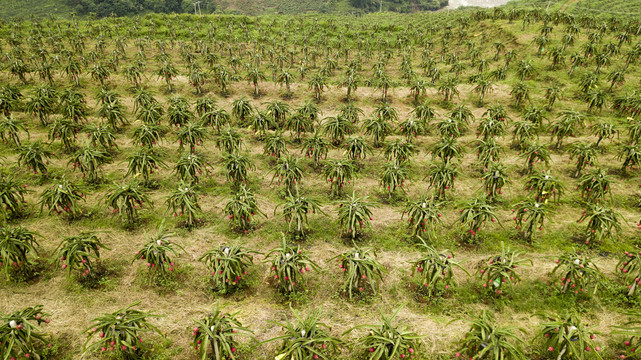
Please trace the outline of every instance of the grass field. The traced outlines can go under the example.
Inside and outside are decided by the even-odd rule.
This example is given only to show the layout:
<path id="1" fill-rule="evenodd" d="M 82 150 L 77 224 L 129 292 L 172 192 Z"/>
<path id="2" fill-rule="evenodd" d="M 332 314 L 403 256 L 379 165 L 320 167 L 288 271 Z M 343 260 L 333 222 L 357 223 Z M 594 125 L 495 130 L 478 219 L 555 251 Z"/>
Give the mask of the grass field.
<path id="1" fill-rule="evenodd" d="M 92 319 L 140 300 L 138 308 L 163 316 L 149 320 L 165 335 L 145 335 L 149 359 L 197 359 L 190 336 L 194 323 L 217 305 L 226 305 L 262 341 L 281 335 L 283 329 L 273 324 L 319 308 L 331 334 L 348 342 L 333 359 L 366 359 L 369 353 L 352 342 L 366 333 L 362 329 L 342 336 L 352 326 L 379 322 L 379 312 L 390 314 L 404 304 L 396 322 L 424 336 L 414 359 L 454 359 L 458 343 L 470 326 L 462 318 L 476 318 L 484 309 L 492 313 L 501 325 L 518 325 L 528 359 L 548 359 L 538 340 L 540 319 L 531 315 L 541 311 L 576 310 L 587 325 L 595 327 L 602 358 L 614 359 L 625 353 L 622 336 L 612 333 L 612 327 L 628 321 L 627 311 L 639 311 L 639 295 L 627 296 L 627 283 L 614 267 L 625 251 L 638 252 L 639 168 L 622 171 L 617 154 L 628 138 L 629 119 L 611 107 L 614 98 L 638 90 L 641 66 L 633 62 L 623 71 L 626 56 L 639 43 L 639 36 L 630 33 L 631 43 L 625 42 L 602 69 L 594 87 L 609 89 L 608 73 L 621 69 L 626 81 L 607 92 L 602 110 L 587 107 L 579 83 L 595 71 L 594 55 L 570 75 L 570 53 L 581 52 L 594 30 L 583 27 L 565 53 L 565 63 L 553 67 L 548 53 L 561 44 L 567 25 L 551 23 L 549 42 L 540 55 L 534 42 L 544 23 L 470 17 L 477 12 L 454 12 L 437 14 L 342 16 L 207 17 L 148 15 L 135 24 L 124 18 L 78 22 L 80 37 L 71 21 L 41 22 L 43 37 L 29 38 L 35 23 L 1 24 L 2 48 L 13 64 L 24 49 L 24 61 L 36 69 L 40 64 L 38 45 L 46 48 L 45 58 L 53 62 L 53 87 L 61 91 L 73 86 L 63 69 L 69 55 L 82 64 L 81 53 L 73 48 L 74 39 L 84 43 L 82 72 L 77 90 L 86 96 L 89 113 L 86 124 L 79 124 L 75 145 L 85 145 L 85 125 L 105 123 L 98 113 L 100 84 L 90 76 L 91 65 L 117 63 L 104 85 L 121 98 L 129 124 L 115 132 L 118 148 L 109 150 L 115 161 L 104 165 L 104 181 L 90 185 L 68 163 L 71 154 L 58 139 L 48 140 L 49 130 L 23 106 L 42 82 L 37 71 L 28 72 L 23 83 L 6 68 L 0 74 L 1 83 L 15 85 L 25 97 L 10 113 L 29 128 L 17 134 L 24 144 L 41 138 L 54 153 L 47 176 L 36 175 L 18 164 L 17 147 L 3 142 L 0 151 L 5 157 L 2 172 L 27 186 L 27 216 L 9 221 L 7 227 L 23 226 L 40 234 L 39 274 L 27 282 L 0 281 L 0 314 L 41 303 L 51 316 L 51 324 L 41 326 L 53 342 L 50 359 L 79 359 Z M 166 115 L 161 118 L 167 132 L 157 147 L 168 166 L 152 173 L 152 183 L 143 189 L 154 206 L 142 209 L 134 227 L 127 227 L 105 202 L 114 182 L 119 185 L 139 176 L 126 176 L 129 156 L 140 148 L 131 140 L 142 122 L 135 117 L 132 84 L 122 73 L 139 59 L 146 65 L 140 85 L 166 109 L 171 98 L 178 96 L 187 99 L 193 112 L 196 100 L 209 97 L 231 114 L 234 101 L 245 96 L 255 110 L 264 111 L 268 104 L 279 99 L 295 109 L 314 98 L 307 81 L 335 61 L 318 104 L 322 119 L 335 116 L 346 102 L 346 89 L 339 86 L 352 62 L 361 81 L 352 102 L 363 111 L 355 134 L 374 144 L 361 127 L 381 104 L 382 90 L 365 82 L 374 81 L 377 62 L 392 81 L 387 102 L 400 114 L 387 140 L 401 139 L 399 123 L 409 117 L 416 104 L 401 69 L 404 55 L 417 76 L 429 84 L 420 102 L 426 101 L 437 113 L 429 128 L 412 140 L 418 151 L 409 162 L 406 190 L 389 197 L 378 181 L 386 161 L 381 147 L 360 161 L 358 173 L 344 190 L 373 201 L 371 224 L 357 244 L 377 249 L 377 260 L 387 269 L 378 295 L 364 294 L 351 301 L 341 292 L 342 272 L 330 259 L 355 246 L 336 221 L 341 197 L 330 196 L 328 179 L 301 152 L 301 146 L 287 130 L 287 152 L 300 159 L 304 175 L 300 188 L 303 195 L 318 200 L 327 216 L 310 214 L 310 237 L 298 243 L 320 267 L 321 271 L 306 273 L 300 291 L 288 296 L 278 291 L 263 255 L 256 255 L 243 289 L 228 295 L 212 290 L 210 270 L 198 258 L 207 250 L 237 243 L 264 254 L 280 244 L 282 233 L 288 232 L 280 207 L 286 191 L 271 179 L 276 159 L 265 152 L 265 140 L 245 124 L 231 121 L 243 140 L 243 152 L 255 166 L 247 184 L 256 194 L 259 209 L 265 214 L 248 233 L 231 229 L 224 208 L 234 191 L 226 179 L 222 151 L 216 147 L 217 132 L 212 128 L 196 151 L 209 159 L 213 170 L 198 183 L 201 226 L 189 230 L 182 225 L 186 219 L 168 212 L 165 201 L 179 180 L 172 170 L 180 154 L 176 127 L 169 127 Z M 432 194 L 426 171 L 441 160 L 430 153 L 441 137 L 433 124 L 448 119 L 455 105 L 465 105 L 475 117 L 457 141 L 463 152 L 457 162 L 461 172 L 446 194 L 436 238 L 429 243 L 438 249 L 449 249 L 472 276 L 456 271 L 457 286 L 432 299 L 425 297 L 417 280 L 410 278 L 411 264 L 422 255 L 408 235 L 407 218 L 401 218 L 405 202 Z M 548 168 L 566 189 L 558 202 L 550 200 L 551 213 L 529 243 L 513 222 L 514 204 L 533 197 L 526 187 L 525 162 L 512 144 L 511 129 L 529 106 L 546 107 L 545 89 L 557 82 L 563 94 L 548 111 L 536 137 L 551 152 L 550 165 L 536 163 L 535 173 Z M 569 144 L 580 141 L 595 144 L 590 125 L 604 121 L 617 125 L 618 135 L 598 146 L 598 164 L 612 179 L 612 198 L 605 203 L 621 214 L 621 230 L 597 244 L 585 246 L 585 223 L 578 222 L 585 207 L 572 174 L 576 164 L 568 159 Z M 508 114 L 507 131 L 496 138 L 510 182 L 493 206 L 499 222 L 486 222 L 474 239 L 457 220 L 465 201 L 483 194 L 480 178 L 484 172 L 476 157 L 477 131 L 487 108 L 500 104 Z M 84 288 L 75 276 L 67 279 L 55 251 L 63 237 L 94 231 L 106 245 L 100 254 L 109 271 L 95 289 Z M 575 249 L 594 260 L 606 278 L 596 293 L 561 294 L 554 286 L 560 277 L 549 274 L 560 254 Z M 149 283 L 147 266 L 133 257 L 163 223 L 185 250 L 175 257 L 176 270 L 165 283 Z M 522 281 L 500 295 L 484 290 L 477 271 L 500 251 L 503 243 L 533 262 L 521 271 Z M 77 218 L 40 212 L 39 196 L 63 177 L 80 186 L 86 195 Z M 568 109 L 584 114 L 586 123 L 557 150 L 547 130 Z M 280 341 L 260 345 L 242 338 L 239 353 L 242 359 L 272 359 L 279 354 Z M 480 73 L 489 79 L 493 70 L 504 68 L 506 51 L 515 51 L 504 79 L 494 79 L 482 105 L 471 77 Z M 219 56 L 215 62 L 239 78 L 229 83 L 229 94 L 222 94 L 206 61 L 208 52 Z M 189 82 L 188 53 L 207 75 L 202 94 L 197 95 Z M 448 103 L 437 88 L 455 73 L 454 64 L 462 65 L 456 88 L 461 94 Z M 294 75 L 291 97 L 271 77 L 281 61 Z M 258 53 L 265 79 L 258 82 L 260 93 L 257 97 L 242 64 L 255 64 Z M 173 92 L 157 74 L 164 51 L 179 73 L 172 80 Z M 521 82 L 530 89 L 524 106 L 515 106 L 511 91 Z M 603 33 L 597 51 L 618 40 L 619 29 Z M 329 149 L 328 159 L 345 159 L 344 144 Z M 522 80 L 518 70 L 528 60 L 534 70 Z M 105 355 L 97 351 L 84 358 L 117 358 L 116 352 Z M 495 42 L 505 45 L 495 61 Z M 117 51 L 116 39 L 124 41 L 124 54 Z M 18 31 L 21 44 L 11 43 L 14 31 Z M 432 83 L 434 67 L 443 75 Z M 305 64 L 305 79 L 296 69 Z M 63 117 L 58 109 L 51 119 Z M 64 36 L 57 37 L 59 23 Z M 584 358 L 596 358 L 594 350 Z M 60 65 L 52 60 L 61 54 Z M 421 67 L 431 58 L 433 65 Z"/>

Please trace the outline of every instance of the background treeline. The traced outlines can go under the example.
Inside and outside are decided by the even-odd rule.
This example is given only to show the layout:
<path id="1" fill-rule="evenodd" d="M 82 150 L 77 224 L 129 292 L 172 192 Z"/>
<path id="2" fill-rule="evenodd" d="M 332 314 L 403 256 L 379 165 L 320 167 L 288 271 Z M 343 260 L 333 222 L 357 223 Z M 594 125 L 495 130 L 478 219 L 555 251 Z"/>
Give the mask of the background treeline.
<path id="1" fill-rule="evenodd" d="M 385 0 L 381 2 L 380 0 L 349 0 L 351 6 L 368 11 L 377 11 L 382 7 L 383 10 L 404 13 L 418 11 L 435 11 L 448 5 L 448 0 Z"/>
<path id="2" fill-rule="evenodd" d="M 113 15 L 118 16 L 124 16 L 133 15 L 150 12 L 159 13 L 194 13 L 194 0 L 68 0 L 68 5 L 71 6 L 78 15 L 87 15 L 94 14 L 99 17 L 105 17 Z M 216 8 L 213 2 L 209 1 L 200 1 L 200 8 L 202 13 L 212 13 Z"/>

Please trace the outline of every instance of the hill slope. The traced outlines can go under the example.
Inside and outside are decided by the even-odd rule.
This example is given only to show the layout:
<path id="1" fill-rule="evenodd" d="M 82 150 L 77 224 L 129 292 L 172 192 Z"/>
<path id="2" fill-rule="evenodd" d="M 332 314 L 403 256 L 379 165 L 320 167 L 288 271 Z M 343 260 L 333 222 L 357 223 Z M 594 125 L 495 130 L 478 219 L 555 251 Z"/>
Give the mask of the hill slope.
<path id="1" fill-rule="evenodd" d="M 623 0 L 516 0 L 506 4 L 506 8 L 519 7 L 547 8 L 552 11 L 562 11 L 574 14 L 600 14 L 626 16 L 637 16 L 641 15 L 641 2 L 637 1 Z"/>

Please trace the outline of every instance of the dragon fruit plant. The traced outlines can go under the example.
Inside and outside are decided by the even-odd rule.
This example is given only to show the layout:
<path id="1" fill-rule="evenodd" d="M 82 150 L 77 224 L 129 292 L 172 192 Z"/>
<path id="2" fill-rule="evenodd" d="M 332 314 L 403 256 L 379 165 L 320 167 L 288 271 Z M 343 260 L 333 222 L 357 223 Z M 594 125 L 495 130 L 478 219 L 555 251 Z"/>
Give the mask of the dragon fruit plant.
<path id="1" fill-rule="evenodd" d="M 418 276 L 421 287 L 420 291 L 425 293 L 428 298 L 447 292 L 447 291 L 458 284 L 454 276 L 454 269 L 457 268 L 464 272 L 469 276 L 470 274 L 457 262 L 453 260 L 453 256 L 448 250 L 438 251 L 429 245 L 423 244 L 420 247 L 422 251 L 421 259 L 411 262 L 412 270 L 410 276 Z"/>
<path id="2" fill-rule="evenodd" d="M 329 260 L 336 260 L 339 264 L 338 266 L 345 275 L 345 280 L 342 286 L 342 291 L 348 293 L 350 300 L 352 300 L 355 294 L 362 294 L 366 289 L 370 291 L 374 294 L 378 294 L 379 284 L 383 277 L 383 273 L 387 273 L 387 269 L 373 258 L 377 255 L 374 250 L 370 248 L 365 248 L 355 247 L 354 249 L 341 254 Z"/>
<path id="3" fill-rule="evenodd" d="M 78 278 L 85 277 L 94 278 L 102 276 L 101 271 L 96 271 L 99 269 L 100 255 L 100 250 L 105 249 L 109 250 L 101 241 L 99 237 L 93 233 L 82 233 L 74 236 L 64 237 L 56 250 L 58 253 L 58 258 L 61 264 L 61 268 L 65 271 L 68 279 L 74 269 L 78 269 Z"/>
<path id="4" fill-rule="evenodd" d="M 319 271 L 320 267 L 308 257 L 307 252 L 303 250 L 298 246 L 287 244 L 285 235 L 281 233 L 282 237 L 281 246 L 273 249 L 266 254 L 265 262 L 270 263 L 274 279 L 278 286 L 279 290 L 286 294 L 290 294 L 300 287 L 300 283 L 304 273 L 312 270 Z"/>
<path id="5" fill-rule="evenodd" d="M 0 229 L 0 264 L 8 280 L 11 280 L 12 274 L 18 271 L 25 270 L 29 273 L 34 262 L 33 258 L 38 256 L 38 248 L 40 247 L 36 239 L 40 234 L 30 231 L 23 227 L 13 227 L 5 226 Z"/>
<path id="6" fill-rule="evenodd" d="M 541 352 L 545 354 L 546 358 L 564 360 L 579 360 L 602 359 L 599 353 L 601 349 L 595 342 L 597 333 L 593 329 L 585 326 L 576 312 L 572 311 L 558 314 L 542 313 L 536 314 L 542 318 L 540 337 L 542 339 Z"/>
<path id="7" fill-rule="evenodd" d="M 253 264 L 253 255 L 261 253 L 238 245 L 233 246 L 222 246 L 205 252 L 198 260 L 204 262 L 212 271 L 213 282 L 216 289 L 224 293 L 228 293 L 242 286 L 242 279 L 247 276 L 247 271 Z"/>
<path id="8" fill-rule="evenodd" d="M 620 355 L 620 359 L 637 359 L 641 351 L 641 313 L 637 311 L 625 313 L 632 319 L 627 322 L 619 326 L 614 326 L 614 330 L 612 334 L 625 336 L 627 338 L 623 343 L 626 348 L 625 354 Z"/>
<path id="9" fill-rule="evenodd" d="M 124 359 L 138 359 L 142 357 L 144 352 L 143 345 L 142 333 L 155 332 L 162 335 L 159 329 L 148 321 L 149 318 L 161 317 L 159 315 L 134 309 L 134 307 L 140 304 L 140 300 L 124 308 L 117 310 L 112 313 L 106 313 L 92 320 L 92 325 L 82 332 L 87 334 L 87 339 L 83 347 L 83 355 L 96 352 L 114 352 Z"/>
<path id="10" fill-rule="evenodd" d="M 166 231 L 161 227 L 156 234 L 147 241 L 140 250 L 137 251 L 133 261 L 140 260 L 146 262 L 146 266 L 148 270 L 149 276 L 152 279 L 159 277 L 163 278 L 176 269 L 172 256 L 178 256 L 180 251 L 184 251 L 183 247 L 171 239 L 176 234 Z"/>
<path id="11" fill-rule="evenodd" d="M 378 324 L 366 324 L 357 326 L 346 331 L 343 335 L 357 329 L 364 328 L 369 330 L 367 334 L 358 339 L 357 346 L 365 351 L 368 360 L 392 360 L 410 358 L 417 356 L 420 346 L 419 340 L 423 337 L 403 327 L 398 327 L 393 325 L 394 320 L 404 306 L 400 306 L 390 317 L 386 316 L 381 313 L 381 322 Z"/>
<path id="12" fill-rule="evenodd" d="M 626 251 L 617 264 L 616 271 L 626 281 L 628 290 L 628 296 L 634 295 L 638 290 L 641 285 L 641 252 L 628 252 Z"/>
<path id="13" fill-rule="evenodd" d="M 520 279 L 517 268 L 528 264 L 532 267 L 533 263 L 530 259 L 520 259 L 520 253 L 506 249 L 502 242 L 502 250 L 500 255 L 493 256 L 486 260 L 484 265 L 478 270 L 478 274 L 483 282 L 483 288 L 499 295 L 505 292 L 517 283 Z"/>
<path id="14" fill-rule="evenodd" d="M 46 336 L 41 330 L 39 326 L 44 323 L 49 324 L 50 322 L 49 314 L 44 313 L 42 304 L 32 307 L 28 307 L 9 314 L 0 313 L 0 356 L 4 359 L 18 359 L 27 358 L 40 359 L 42 349 L 52 347 L 47 342 Z"/>
<path id="15" fill-rule="evenodd" d="M 442 202 L 435 201 L 434 198 L 423 195 L 422 198 L 417 201 L 408 201 L 405 206 L 401 218 L 407 216 L 408 220 L 408 228 L 411 232 L 411 238 L 418 240 L 424 240 L 431 241 L 436 240 L 436 234 L 435 230 L 436 226 L 442 223 L 441 219 L 442 215 L 440 212 L 443 206 Z"/>
<path id="16" fill-rule="evenodd" d="M 254 340 L 253 332 L 247 328 L 242 326 L 241 322 L 236 317 L 240 312 L 229 313 L 223 312 L 221 308 L 216 307 L 213 311 L 204 318 L 195 321 L 195 326 L 192 332 L 193 339 L 192 344 L 193 348 L 198 352 L 199 359 L 203 360 L 210 359 L 216 360 L 229 359 L 231 360 L 238 359 L 238 344 L 236 336 L 247 336 Z"/>
<path id="17" fill-rule="evenodd" d="M 563 254 L 555 261 L 557 265 L 552 271 L 552 275 L 561 277 L 560 283 L 554 283 L 561 293 L 571 293 L 578 294 L 592 289 L 592 294 L 596 293 L 599 286 L 603 284 L 604 276 L 595 264 L 591 260 L 588 256 L 582 256 L 574 251 Z"/>
<path id="18" fill-rule="evenodd" d="M 491 314 L 484 311 L 479 318 L 467 320 L 471 323 L 470 330 L 466 333 L 456 353 L 457 359 L 461 357 L 478 360 L 502 359 L 511 360 L 526 360 L 527 358 L 522 350 L 525 343 L 517 333 L 517 330 L 522 330 L 515 327 L 501 327 L 497 326 L 494 319 Z"/>
<path id="19" fill-rule="evenodd" d="M 282 343 L 275 360 L 306 360 L 319 359 L 326 360 L 335 359 L 343 342 L 330 334 L 331 328 L 327 325 L 319 321 L 321 312 L 316 310 L 303 317 L 293 311 L 296 321 L 293 322 L 286 318 L 285 323 L 278 323 L 274 322 L 275 325 L 282 327 L 284 331 L 283 335 L 278 336 L 267 340 L 263 342 L 282 341 Z"/>

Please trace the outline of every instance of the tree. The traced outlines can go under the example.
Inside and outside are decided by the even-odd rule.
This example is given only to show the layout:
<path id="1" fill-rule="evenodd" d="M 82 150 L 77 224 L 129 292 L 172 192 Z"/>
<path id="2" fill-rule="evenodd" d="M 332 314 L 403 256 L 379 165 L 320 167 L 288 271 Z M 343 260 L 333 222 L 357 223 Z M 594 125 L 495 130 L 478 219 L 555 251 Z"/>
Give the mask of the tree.
<path id="1" fill-rule="evenodd" d="M 282 87 L 282 84 L 285 84 L 287 92 L 286 91 L 286 96 L 290 97 L 292 95 L 290 87 L 292 82 L 294 81 L 294 76 L 287 70 L 282 72 L 278 75 L 277 79 L 277 83 L 281 85 Z"/>
<path id="2" fill-rule="evenodd" d="M 354 249 L 341 254 L 331 259 L 339 262 L 339 267 L 345 275 L 346 278 L 342 286 L 342 292 L 347 293 L 352 301 L 354 293 L 361 294 L 368 288 L 372 294 L 377 295 L 379 288 L 379 284 L 382 280 L 383 274 L 387 272 L 386 268 L 373 258 L 377 256 L 375 252 L 372 248 L 363 248 L 356 246 Z"/>
<path id="3" fill-rule="evenodd" d="M 261 81 L 265 79 L 264 75 L 263 74 L 258 68 L 254 67 L 250 69 L 249 70 L 246 77 L 246 78 L 248 82 L 253 84 L 254 90 L 254 95 L 255 97 L 259 96 L 259 92 L 258 85 L 259 81 Z"/>
<path id="4" fill-rule="evenodd" d="M 156 72 L 156 74 L 159 78 L 163 78 L 168 88 L 168 92 L 173 92 L 172 82 L 173 78 L 177 76 L 178 73 L 174 65 L 167 61 L 163 61 L 163 62 L 159 68 Z"/>
<path id="5" fill-rule="evenodd" d="M 530 89 L 525 83 L 519 82 L 513 87 L 510 93 L 514 100 L 514 107 L 519 108 L 521 104 L 525 101 L 530 101 L 529 93 Z"/>
<path id="6" fill-rule="evenodd" d="M 344 235 L 348 235 L 353 240 L 359 239 L 363 234 L 363 228 L 369 227 L 372 219 L 372 213 L 370 208 L 374 206 L 375 204 L 368 202 L 368 197 L 357 197 L 353 191 L 352 196 L 339 203 L 338 218 L 338 222 Z"/>
<path id="7" fill-rule="evenodd" d="M 458 83 L 456 79 L 452 78 L 448 78 L 444 81 L 438 86 L 438 91 L 444 98 L 444 102 L 451 102 L 454 96 L 459 97 L 459 91 L 457 87 Z"/>

